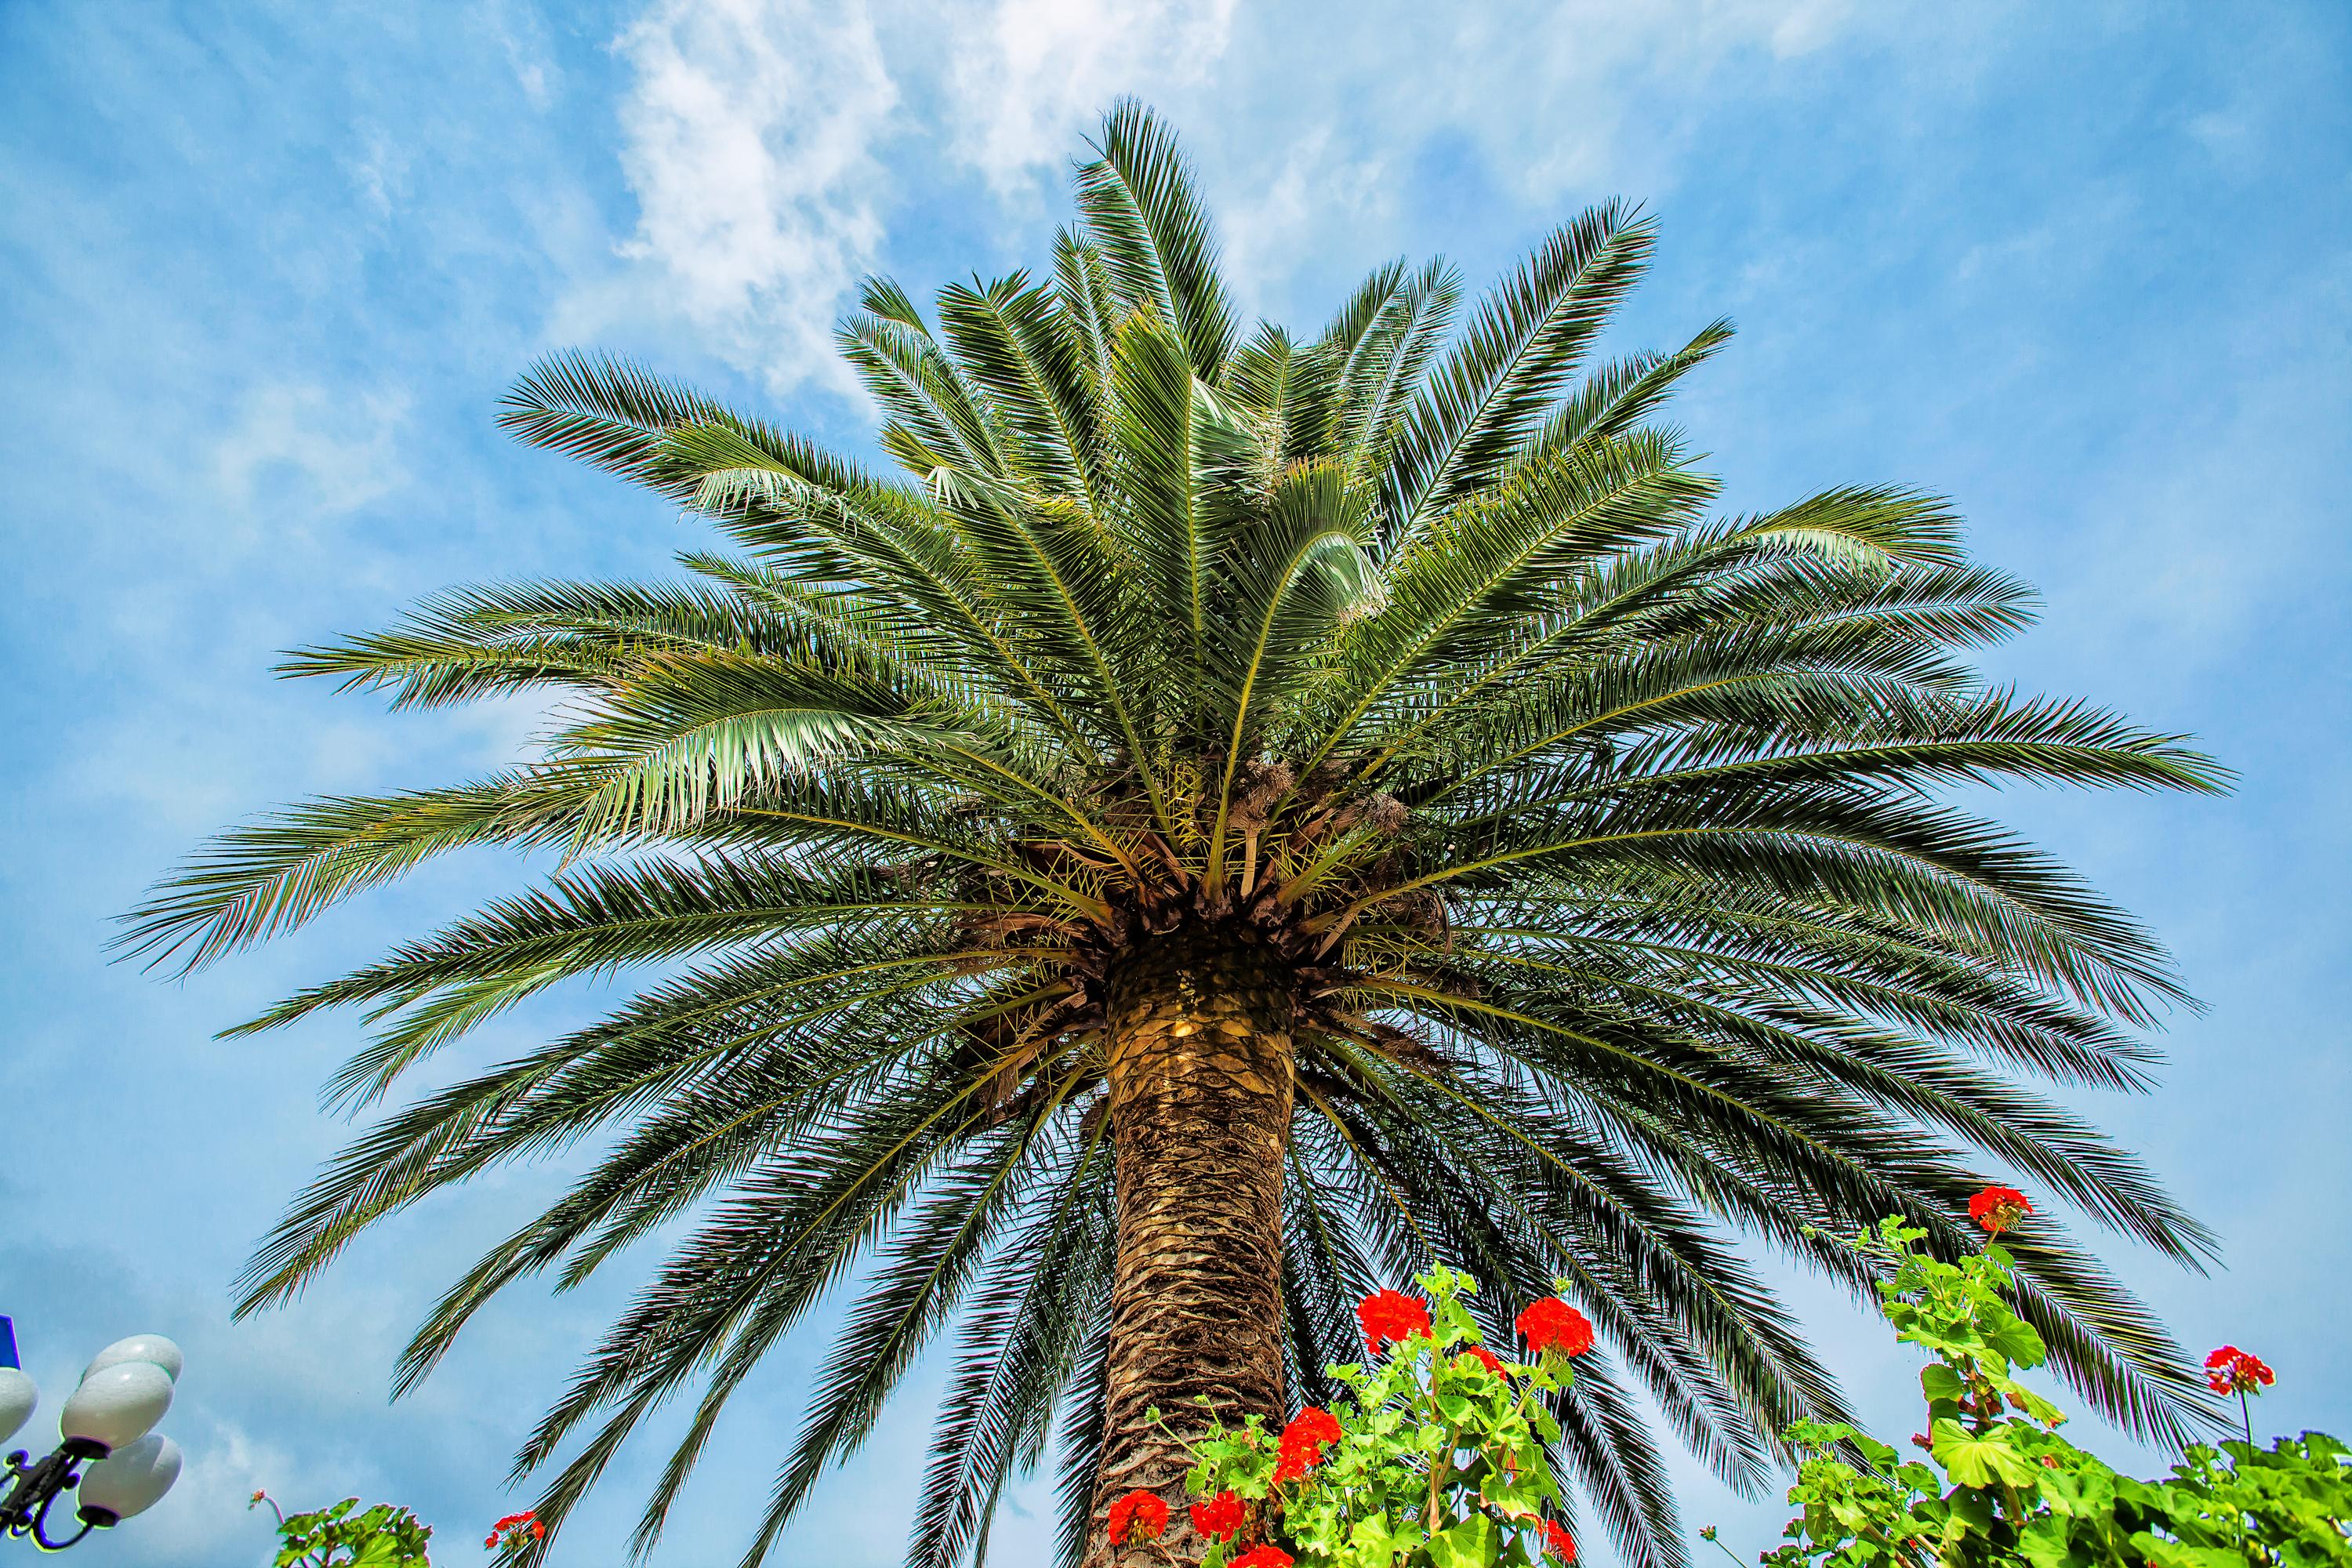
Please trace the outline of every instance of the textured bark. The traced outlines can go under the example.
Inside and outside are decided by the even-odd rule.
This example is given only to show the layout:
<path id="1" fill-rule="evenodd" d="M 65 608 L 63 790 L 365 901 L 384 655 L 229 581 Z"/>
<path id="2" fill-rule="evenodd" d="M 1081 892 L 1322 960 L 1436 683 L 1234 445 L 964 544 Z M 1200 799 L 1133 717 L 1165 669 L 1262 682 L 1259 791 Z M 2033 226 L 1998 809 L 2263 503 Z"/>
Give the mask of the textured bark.
<path id="1" fill-rule="evenodd" d="M 1117 1152 L 1118 1246 L 1108 1354 L 1107 1425 L 1088 1568 L 1166 1560 L 1160 1550 L 1110 1550 L 1105 1532 L 1110 1501 L 1137 1488 L 1155 1492 L 1171 1505 L 1170 1531 L 1154 1546 L 1195 1562 L 1207 1544 L 1191 1531 L 1184 1506 L 1182 1446 L 1145 1417 L 1155 1405 L 1180 1435 L 1207 1423 L 1198 1394 L 1229 1425 L 1254 1412 L 1277 1426 L 1284 1413 L 1282 1209 L 1286 1143 L 1293 1100 L 1290 975 L 1277 955 L 1234 934 L 1184 929 L 1157 939 L 1108 977 L 1110 1114 Z"/>

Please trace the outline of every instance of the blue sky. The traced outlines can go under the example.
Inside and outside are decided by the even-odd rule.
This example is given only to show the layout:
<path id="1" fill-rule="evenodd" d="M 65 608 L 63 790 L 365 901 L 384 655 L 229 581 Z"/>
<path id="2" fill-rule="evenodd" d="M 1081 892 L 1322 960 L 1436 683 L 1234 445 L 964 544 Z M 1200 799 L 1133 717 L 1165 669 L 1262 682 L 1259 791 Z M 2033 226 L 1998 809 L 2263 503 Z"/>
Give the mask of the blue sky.
<path id="1" fill-rule="evenodd" d="M 510 879 L 500 863 L 456 863 L 183 984 L 105 962 L 109 920 L 205 832 L 278 799 L 440 781 L 507 758 L 532 730 L 527 710 L 403 717 L 266 676 L 278 649 L 383 622 L 415 595 L 470 579 L 657 572 L 696 536 L 658 505 L 495 434 L 496 395 L 537 353 L 573 342 L 625 349 L 854 450 L 871 426 L 828 351 L 827 325 L 859 272 L 886 268 L 916 289 L 1040 260 L 1078 138 L 1115 95 L 1145 95 L 1184 129 L 1251 305 L 1311 325 L 1373 264 L 1442 250 L 1484 279 L 1587 201 L 1622 194 L 1662 215 L 1662 258 L 1620 337 L 1661 345 L 1726 312 L 1742 330 L 1680 409 L 1742 510 L 1838 482 L 1909 482 L 1954 496 L 1983 556 L 2043 588 L 2046 623 L 1996 657 L 2000 674 L 2197 734 L 2244 777 L 2227 801 L 2018 794 L 1999 808 L 2155 924 L 2210 1011 L 2173 1020 L 2162 1092 L 2095 1107 L 2228 1240 L 2227 1270 L 2197 1279 L 2116 1248 L 2116 1261 L 2196 1349 L 2231 1340 L 2279 1369 L 2269 1423 L 2352 1431 L 2352 1365 L 2336 1295 L 2352 1268 L 2346 960 L 2352 339 L 2352 12 L 2340 4 L 1898 5 L 1790 0 L 1240 7 L 1234 0 L 981 0 L 954 9 L 783 0 L 576 6 L 10 4 L 0 11 L 0 512 L 7 548 L 6 843 L 0 1295 L 54 1408 L 84 1356 L 123 1332 L 168 1331 L 190 1351 L 172 1430 L 191 1458 L 174 1497 L 80 1560 L 203 1568 L 265 1560 L 254 1487 L 306 1505 L 353 1492 L 410 1503 L 440 1527 L 443 1562 L 469 1561 L 513 1446 L 627 1281 L 492 1312 L 421 1394 L 386 1407 L 392 1357 L 437 1289 L 561 1173 L 513 1171 L 387 1226 L 293 1309 L 231 1326 L 226 1284 L 253 1240 L 346 1131 L 314 1099 L 357 1028 L 348 1018 L 227 1044 L 212 1030 Z M 740 1396 L 656 1562 L 732 1563 L 824 1343 L 807 1337 Z M 919 1386 L 796 1531 L 780 1562 L 895 1563 L 929 1409 Z M 1834 1364 L 1899 1436 L 1912 1364 L 1832 1298 L 1795 1282 Z M 658 1432 L 625 1458 L 556 1555 L 607 1564 L 664 1450 Z M 1686 1515 L 1758 1550 L 1780 1518 L 1688 1474 Z M 582 995 L 504 1020 L 477 1059 L 582 1014 Z M 999 1544 L 1018 1563 L 1044 1521 L 1015 1513 Z"/>

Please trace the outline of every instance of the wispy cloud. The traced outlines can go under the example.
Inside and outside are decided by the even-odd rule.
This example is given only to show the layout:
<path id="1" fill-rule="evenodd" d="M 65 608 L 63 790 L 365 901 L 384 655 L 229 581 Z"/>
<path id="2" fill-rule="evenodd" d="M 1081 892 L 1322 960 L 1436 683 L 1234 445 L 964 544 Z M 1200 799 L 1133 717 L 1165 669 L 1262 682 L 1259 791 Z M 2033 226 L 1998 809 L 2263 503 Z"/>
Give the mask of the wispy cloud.
<path id="1" fill-rule="evenodd" d="M 218 439 L 212 453 L 214 473 L 226 500 L 246 515 L 266 500 L 275 518 L 284 519 L 289 504 L 321 514 L 348 513 L 387 495 L 407 481 L 407 472 L 399 450 L 399 437 L 411 405 L 407 395 L 396 391 L 379 391 L 351 401 L 315 384 L 272 384 L 247 393 L 231 426 Z M 289 492 L 289 478 L 298 481 L 300 489 Z"/>
<path id="2" fill-rule="evenodd" d="M 814 0 L 662 0 L 618 40 L 633 78 L 620 108 L 621 161 L 642 215 L 621 255 L 652 271 L 651 293 L 703 334 L 716 353 L 783 391 L 812 376 L 835 377 L 829 329 L 843 295 L 876 256 L 884 234 L 880 208 L 888 176 L 877 153 L 898 98 L 865 6 Z"/>
<path id="3" fill-rule="evenodd" d="M 943 117 L 949 142 L 961 156 L 981 170 L 1000 196 L 1029 197 L 1040 173 L 1065 168 L 1077 144 L 1076 133 L 1091 126 L 1109 102 L 1124 94 L 1189 88 L 1208 79 L 1222 63 L 1230 40 L 1235 0 L 1000 0 L 952 14 Z M 937 15 L 933 8 L 909 6 L 908 21 Z"/>
<path id="4" fill-rule="evenodd" d="M 1683 154 L 1707 117 L 1769 89 L 1777 67 L 1853 39 L 1864 22 L 1853 0 L 1660 0 L 1633 6 L 1612 0 L 1568 0 L 1541 6 L 1435 7 L 1383 17 L 1384 26 L 1342 35 L 1338 44 L 1350 68 L 1316 75 L 1332 111 L 1345 111 L 1348 91 L 1405 58 L 1414 62 L 1381 98 L 1379 142 L 1422 141 L 1456 135 L 1477 148 L 1497 184 L 1532 205 L 1601 191 L 1659 192 L 1685 172 Z"/>
<path id="5" fill-rule="evenodd" d="M 1414 9 L 1349 19 L 1281 10 L 1240 15 L 1233 0 L 1011 0 L 945 9 L 908 0 L 660 0 L 616 40 L 631 79 L 618 113 L 622 167 L 640 210 L 635 230 L 618 249 L 628 268 L 583 279 L 558 317 L 562 330 L 584 336 L 622 319 L 677 321 L 710 352 L 782 392 L 806 383 L 845 389 L 829 333 L 858 276 L 881 258 L 912 180 L 936 180 L 941 161 L 981 174 L 998 226 L 1027 232 L 1085 134 L 1117 97 L 1139 94 L 1194 121 L 1232 101 L 1277 105 L 1289 134 L 1271 139 L 1198 138 L 1234 199 L 1223 204 L 1236 252 L 1257 287 L 1276 283 L 1313 230 L 1394 233 L 1401 220 L 1389 184 L 1399 155 L 1444 137 L 1478 148 L 1504 189 L 1538 204 L 1635 171 L 1654 183 L 1690 133 L 1688 124 L 1636 117 L 1663 82 L 1817 52 L 1858 26 L 1852 0 L 1688 0 L 1636 8 L 1591 0 L 1559 6 Z"/>
<path id="6" fill-rule="evenodd" d="M 557 312 L 562 328 L 583 336 L 620 320 L 670 320 L 693 331 L 710 353 L 782 392 L 807 383 L 848 392 L 830 333 L 858 278 L 878 261 L 901 191 L 897 153 L 976 169 L 1003 212 L 1027 217 L 1103 108 L 1123 92 L 1201 83 L 1225 50 L 1235 0 L 1009 0 L 947 10 L 909 1 L 831 5 L 819 0 L 659 0 L 615 40 L 630 79 L 618 112 L 621 167 L 640 210 L 635 231 L 617 248 L 625 268 L 583 278 Z"/>
<path id="7" fill-rule="evenodd" d="M 562 71 L 552 57 L 545 25 L 528 0 L 493 0 L 484 17 L 528 102 L 533 109 L 543 111 L 550 108 L 562 84 Z"/>

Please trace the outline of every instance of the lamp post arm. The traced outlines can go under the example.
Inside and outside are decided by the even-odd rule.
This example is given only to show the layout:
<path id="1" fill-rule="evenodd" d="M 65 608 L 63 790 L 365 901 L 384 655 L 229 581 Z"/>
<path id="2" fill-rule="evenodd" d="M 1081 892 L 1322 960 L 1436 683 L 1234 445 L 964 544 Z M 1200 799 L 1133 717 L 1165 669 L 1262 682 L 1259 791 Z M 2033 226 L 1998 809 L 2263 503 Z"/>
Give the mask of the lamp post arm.
<path id="1" fill-rule="evenodd" d="M 58 1472 L 70 1467 L 71 1461 L 60 1453 L 53 1453 L 34 1463 L 27 1463 L 30 1455 L 23 1449 L 7 1455 L 7 1479 L 10 1483 L 5 1499 L 0 1499 L 0 1536 L 21 1533 L 32 1525 L 37 1511 L 53 1489 L 52 1478 Z"/>
<path id="2" fill-rule="evenodd" d="M 45 1533 L 48 1510 L 62 1491 L 45 1499 L 32 1522 L 32 1537 L 37 1546 L 47 1552 L 60 1552 L 77 1543 L 95 1528 L 95 1521 L 85 1519 L 77 1532 L 62 1541 L 53 1541 Z"/>
<path id="3" fill-rule="evenodd" d="M 0 1537 L 29 1535 L 43 1550 L 59 1551 L 81 1539 L 93 1526 L 86 1521 L 82 1530 L 66 1542 L 54 1542 L 45 1533 L 48 1510 L 57 1498 L 74 1486 L 79 1479 L 73 1468 L 83 1456 L 66 1445 L 37 1461 L 27 1465 L 28 1455 L 20 1449 L 6 1458 L 12 1485 L 5 1500 L 0 1500 Z"/>

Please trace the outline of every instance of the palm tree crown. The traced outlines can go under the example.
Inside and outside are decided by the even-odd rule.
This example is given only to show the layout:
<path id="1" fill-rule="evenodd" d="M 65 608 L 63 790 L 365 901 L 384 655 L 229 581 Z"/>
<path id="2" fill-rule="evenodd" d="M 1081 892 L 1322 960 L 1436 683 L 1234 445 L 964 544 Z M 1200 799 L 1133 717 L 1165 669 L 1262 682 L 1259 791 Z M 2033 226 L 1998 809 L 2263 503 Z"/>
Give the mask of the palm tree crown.
<path id="1" fill-rule="evenodd" d="M 397 1374 L 413 1384 L 504 1286 L 550 1268 L 568 1286 L 657 1232 L 667 1256 L 520 1450 L 518 1473 L 555 1467 L 539 1514 L 558 1524 L 648 1411 L 691 1386 L 701 1404 L 644 1512 L 649 1545 L 730 1392 L 832 1290 L 846 1318 L 747 1559 L 757 1563 L 827 1466 L 859 1445 L 917 1352 L 944 1329 L 961 1333 L 908 1560 L 940 1568 L 981 1553 L 1003 1489 L 1061 1436 L 1066 1560 L 1091 1552 L 1106 1464 L 1167 1479 L 1133 1431 L 1137 1401 L 1179 1405 L 1192 1298 L 1231 1304 L 1237 1368 L 1200 1373 L 1214 1404 L 1315 1400 L 1351 1350 L 1350 1303 L 1435 1255 L 1482 1277 L 1495 1320 L 1560 1279 L 1602 1335 L 1562 1414 L 1561 1467 L 1637 1565 L 1679 1562 L 1673 1508 L 1643 1403 L 1735 1484 L 1760 1482 L 1788 1420 L 1838 1412 L 1837 1387 L 1735 1243 L 1744 1234 L 1868 1292 L 1865 1265 L 1829 1237 L 1899 1211 L 1959 1248 L 1979 1168 L 2016 1175 L 2192 1266 L 2211 1244 L 2130 1156 L 2015 1079 L 2144 1088 L 2150 1010 L 2179 994 L 2153 941 L 2062 868 L 1936 792 L 2004 778 L 2210 790 L 2215 764 L 2104 711 L 1990 687 L 1961 660 L 2030 619 L 2025 588 L 1966 559 L 1948 508 L 1907 489 L 1838 489 L 1762 516 L 1714 517 L 1715 487 L 1654 417 L 1674 383 L 1727 340 L 1717 322 L 1673 353 L 1597 362 L 1594 341 L 1651 252 L 1650 223 L 1612 205 L 1563 226 L 1454 328 L 1460 283 L 1446 266 L 1381 268 L 1313 338 L 1236 321 L 1192 181 L 1166 131 L 1132 105 L 1109 117 L 1045 276 L 944 288 L 932 323 L 895 284 L 871 281 L 839 342 L 884 412 L 888 479 L 624 363 L 574 354 L 542 363 L 510 395 L 507 428 L 656 489 L 731 541 L 670 584 L 539 583 L 446 593 L 388 631 L 295 654 L 288 667 L 425 707 L 516 692 L 552 693 L 555 728 L 533 761 L 458 786 L 310 802 L 226 834 L 131 917 L 132 946 L 203 963 L 448 850 L 486 843 L 562 854 L 544 882 L 284 1002 L 243 1030 L 356 1004 L 375 1028 L 333 1084 L 356 1107 L 483 1021 L 562 981 L 653 965 L 648 984 L 595 1024 L 397 1107 L 324 1171 L 250 1264 L 244 1309 L 287 1300 L 375 1219 L 499 1163 L 605 1139 L 577 1185 L 491 1250 L 430 1313 Z M 2158 1323 L 2051 1223 L 2018 1235 L 2025 1311 L 2098 1409 L 2143 1433 L 2175 1430 L 2198 1384 Z"/>

